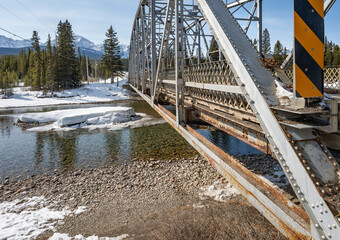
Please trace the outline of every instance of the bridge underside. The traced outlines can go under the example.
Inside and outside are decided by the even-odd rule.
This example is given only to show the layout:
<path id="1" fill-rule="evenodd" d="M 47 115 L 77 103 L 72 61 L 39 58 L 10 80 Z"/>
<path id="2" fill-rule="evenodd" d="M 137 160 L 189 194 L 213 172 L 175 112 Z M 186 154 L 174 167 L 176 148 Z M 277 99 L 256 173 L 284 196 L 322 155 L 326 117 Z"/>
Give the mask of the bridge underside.
<path id="1" fill-rule="evenodd" d="M 290 239 L 340 239 L 339 211 L 340 207 L 339 178 L 340 169 L 335 155 L 340 149 L 338 101 L 324 98 L 300 100 L 290 98 L 289 88 L 292 83 L 282 70 L 277 67 L 271 59 L 266 59 L 261 53 L 261 44 L 254 47 L 247 34 L 252 22 L 256 22 L 256 30 L 262 34 L 262 0 L 233 1 L 227 5 L 221 1 L 211 0 L 197 0 L 196 2 L 183 0 L 158 1 L 154 0 L 142 0 L 137 12 L 131 38 L 129 76 L 130 86 L 146 101 L 233 185 L 275 226 Z M 242 165 L 238 159 L 224 152 L 193 129 L 200 121 L 209 124 L 235 137 L 270 156 L 281 165 L 291 186 L 291 195 L 265 180 Z M 237 12 L 241 9 L 246 9 L 247 18 Z M 309 106 L 304 105 L 298 106 L 300 102 L 307 102 Z M 256 36 L 261 43 L 261 34 Z M 245 22 L 242 28 L 241 20 Z"/>

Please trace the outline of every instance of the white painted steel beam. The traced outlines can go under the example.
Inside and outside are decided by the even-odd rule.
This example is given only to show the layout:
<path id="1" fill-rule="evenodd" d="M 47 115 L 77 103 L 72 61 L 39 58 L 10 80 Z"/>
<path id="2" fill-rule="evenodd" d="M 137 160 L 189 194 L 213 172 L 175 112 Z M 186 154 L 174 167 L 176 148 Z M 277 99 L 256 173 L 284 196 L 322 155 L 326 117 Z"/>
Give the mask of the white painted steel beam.
<path id="1" fill-rule="evenodd" d="M 200 9 L 212 31 L 233 71 L 236 76 L 237 81 L 242 88 L 247 100 L 258 119 L 272 147 L 275 151 L 275 154 L 281 165 L 303 207 L 304 207 L 311 220 L 311 231 L 315 239 L 324 239 L 328 234 L 335 239 L 340 239 L 340 227 L 339 223 L 318 191 L 313 180 L 302 163 L 298 154 L 291 144 L 276 118 L 268 105 L 277 104 L 276 98 L 271 90 L 274 83 L 274 79 L 270 74 L 260 63 L 258 59 L 259 57 L 252 47 L 251 44 L 229 11 L 223 7 L 223 2 L 214 0 L 197 0 Z M 313 207 L 315 203 L 322 204 L 322 211 Z M 336 226 L 336 230 L 328 231 L 328 226 Z M 313 152 L 303 152 L 312 158 Z"/>

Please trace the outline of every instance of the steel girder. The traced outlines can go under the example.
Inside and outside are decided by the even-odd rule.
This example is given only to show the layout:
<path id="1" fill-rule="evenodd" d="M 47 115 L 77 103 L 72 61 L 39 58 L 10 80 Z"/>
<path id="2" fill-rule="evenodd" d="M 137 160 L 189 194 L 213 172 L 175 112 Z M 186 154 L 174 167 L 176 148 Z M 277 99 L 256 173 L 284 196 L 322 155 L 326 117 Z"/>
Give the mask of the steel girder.
<path id="1" fill-rule="evenodd" d="M 189 97 L 194 105 L 195 99 L 208 101 L 242 111 L 246 116 L 252 115 L 262 127 L 263 131 L 293 188 L 308 216 L 307 228 L 294 217 L 284 212 L 275 202 L 267 202 L 252 183 L 248 181 L 237 182 L 238 187 L 247 189 L 244 195 L 251 195 L 260 200 L 254 204 L 270 221 L 288 237 L 305 238 L 312 237 L 316 239 L 339 238 L 339 222 L 336 216 L 339 208 L 327 198 L 327 189 L 339 189 L 339 167 L 312 127 L 299 130 L 289 124 L 283 126 L 277 111 L 271 110 L 280 103 L 275 95 L 274 77 L 260 63 L 258 59 L 262 54 L 252 46 L 250 38 L 246 35 L 249 23 L 256 20 L 260 29 L 262 24 L 262 0 L 246 1 L 238 0 L 226 5 L 220 0 L 197 0 L 197 6 L 193 1 L 179 0 L 162 1 L 154 0 L 142 0 L 139 6 L 131 35 L 129 78 L 131 86 L 162 115 L 190 142 L 209 157 L 214 159 L 215 167 L 221 171 L 226 178 L 232 182 L 238 177 L 206 147 L 197 145 L 194 134 L 188 134 L 189 128 L 179 125 L 185 121 L 185 104 Z M 173 96 L 177 114 L 173 120 L 157 103 L 157 96 L 161 93 Z M 241 10 L 245 10 L 249 15 L 248 19 L 236 14 Z M 245 28 L 240 25 L 241 21 L 247 21 Z M 250 10 L 245 9 L 245 4 L 253 6 Z M 266 208 L 266 204 L 271 205 L 270 209 Z M 225 61 L 214 62 L 223 58 Z"/>

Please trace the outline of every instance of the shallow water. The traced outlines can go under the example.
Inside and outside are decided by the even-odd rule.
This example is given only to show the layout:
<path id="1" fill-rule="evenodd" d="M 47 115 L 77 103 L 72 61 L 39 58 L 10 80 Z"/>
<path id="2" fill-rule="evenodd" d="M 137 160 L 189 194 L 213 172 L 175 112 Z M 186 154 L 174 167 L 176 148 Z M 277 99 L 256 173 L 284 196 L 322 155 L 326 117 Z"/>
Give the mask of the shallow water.
<path id="1" fill-rule="evenodd" d="M 138 128 L 127 128 L 115 131 L 110 131 L 105 129 L 91 130 L 92 131 L 82 129 L 66 132 L 31 132 L 23 130 L 19 127 L 13 125 L 17 120 L 20 114 L 28 112 L 43 112 L 64 109 L 98 107 L 92 103 L 91 105 L 75 105 L 27 108 L 0 111 L 0 180 L 8 176 L 14 178 L 22 178 L 34 174 L 50 173 L 55 171 L 91 168 L 117 164 L 131 160 L 133 158 L 148 160 L 151 158 L 160 159 L 183 158 L 196 156 L 197 152 L 169 125 L 165 124 L 152 125 Z M 218 131 L 198 130 L 201 134 L 226 151 L 232 154 L 240 154 L 257 153 L 257 151 L 246 144 L 222 132 Z M 119 103 L 103 104 L 100 106 L 122 106 L 133 107 L 136 112 L 145 113 L 159 119 L 161 117 L 145 102 L 130 102 L 128 103 Z"/>

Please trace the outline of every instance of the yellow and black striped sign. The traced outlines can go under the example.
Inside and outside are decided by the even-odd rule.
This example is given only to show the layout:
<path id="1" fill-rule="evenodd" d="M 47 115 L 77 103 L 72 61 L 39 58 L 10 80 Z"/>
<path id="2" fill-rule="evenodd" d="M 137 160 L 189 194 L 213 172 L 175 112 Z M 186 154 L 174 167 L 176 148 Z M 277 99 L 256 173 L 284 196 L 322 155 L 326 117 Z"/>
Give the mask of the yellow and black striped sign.
<path id="1" fill-rule="evenodd" d="M 294 0 L 294 29 L 295 41 L 294 45 L 295 57 L 294 66 L 295 64 L 295 91 L 296 97 L 308 98 L 319 97 L 323 96 L 324 88 L 323 81 L 324 59 L 324 0 Z"/>

